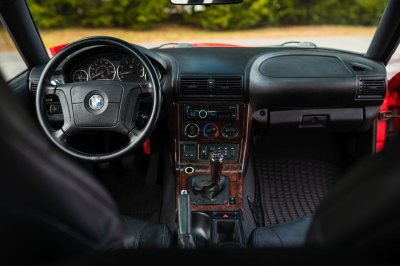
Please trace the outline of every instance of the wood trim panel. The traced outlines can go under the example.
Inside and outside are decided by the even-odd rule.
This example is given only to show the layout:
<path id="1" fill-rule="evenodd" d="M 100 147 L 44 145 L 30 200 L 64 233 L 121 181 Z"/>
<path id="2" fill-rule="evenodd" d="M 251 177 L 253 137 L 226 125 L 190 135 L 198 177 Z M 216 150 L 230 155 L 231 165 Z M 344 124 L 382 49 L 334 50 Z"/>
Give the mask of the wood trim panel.
<path id="1" fill-rule="evenodd" d="M 236 204 L 230 205 L 228 202 L 220 205 L 203 205 L 191 204 L 192 211 L 234 211 L 238 210 L 243 211 L 243 179 L 248 157 L 248 151 L 251 126 L 251 108 L 249 104 L 237 102 L 204 102 L 204 104 L 210 105 L 214 104 L 216 105 L 237 104 L 239 108 L 239 117 L 237 121 L 184 121 L 183 116 L 184 108 L 184 104 L 200 104 L 203 102 L 184 102 L 172 104 L 168 112 L 169 135 L 171 148 L 171 156 L 174 166 L 176 182 L 176 211 L 177 209 L 177 199 L 183 189 L 188 190 L 188 178 L 192 175 L 197 175 L 210 174 L 210 168 L 208 160 L 186 160 L 182 158 L 183 146 L 179 144 L 183 141 L 189 141 L 196 142 L 196 154 L 198 154 L 198 143 L 217 144 L 239 144 L 239 149 L 237 161 L 225 161 L 222 174 L 230 178 L 230 184 L 229 197 L 236 197 Z M 220 129 L 226 124 L 235 124 L 238 128 L 238 134 L 235 138 L 227 139 L 221 133 L 215 138 L 211 139 L 206 137 L 201 134 L 196 138 L 190 138 L 184 135 L 184 129 L 187 124 L 192 122 L 196 123 L 201 130 L 205 124 L 211 122 L 215 123 Z M 189 164 L 195 168 L 194 174 L 185 174 L 184 167 Z"/>

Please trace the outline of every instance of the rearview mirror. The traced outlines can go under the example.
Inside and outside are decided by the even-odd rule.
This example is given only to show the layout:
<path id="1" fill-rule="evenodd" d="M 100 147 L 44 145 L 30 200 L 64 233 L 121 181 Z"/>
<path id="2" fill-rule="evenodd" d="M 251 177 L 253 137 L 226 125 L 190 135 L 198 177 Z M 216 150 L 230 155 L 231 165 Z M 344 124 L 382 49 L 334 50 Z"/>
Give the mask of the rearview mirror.
<path id="1" fill-rule="evenodd" d="M 207 5 L 226 4 L 237 4 L 243 2 L 243 0 L 170 0 L 171 3 L 177 5 Z"/>

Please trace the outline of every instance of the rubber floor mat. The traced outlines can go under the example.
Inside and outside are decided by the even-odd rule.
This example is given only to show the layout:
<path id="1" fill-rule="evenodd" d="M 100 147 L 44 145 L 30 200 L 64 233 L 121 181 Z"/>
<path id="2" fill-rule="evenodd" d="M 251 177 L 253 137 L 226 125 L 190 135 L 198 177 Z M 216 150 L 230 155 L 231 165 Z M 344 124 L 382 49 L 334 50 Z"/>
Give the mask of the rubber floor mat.
<path id="1" fill-rule="evenodd" d="M 336 166 L 328 163 L 305 159 L 262 158 L 258 158 L 254 160 L 255 174 L 259 191 L 257 199 L 262 209 L 262 214 L 264 226 L 275 224 L 279 224 L 291 221 L 314 213 L 324 196 L 326 195 L 336 178 L 340 177 L 341 173 L 340 169 Z"/>
<path id="2" fill-rule="evenodd" d="M 113 164 L 107 169 L 98 171 L 97 175 L 102 182 L 116 201 L 120 214 L 138 218 L 140 218 L 155 222 L 158 222 L 161 208 L 162 198 L 162 190 L 159 185 L 145 186 L 146 182 L 146 174 L 145 167 L 140 167 L 134 166 L 130 169 L 123 169 L 118 165 Z"/>

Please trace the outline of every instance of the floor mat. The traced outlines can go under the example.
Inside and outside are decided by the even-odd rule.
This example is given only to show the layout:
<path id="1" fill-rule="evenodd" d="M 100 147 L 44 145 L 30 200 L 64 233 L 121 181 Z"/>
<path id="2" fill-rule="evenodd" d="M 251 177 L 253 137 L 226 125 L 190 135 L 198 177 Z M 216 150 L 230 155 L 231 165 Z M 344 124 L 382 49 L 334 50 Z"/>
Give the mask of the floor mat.
<path id="1" fill-rule="evenodd" d="M 146 186 L 146 162 L 136 163 L 129 169 L 125 169 L 117 163 L 113 163 L 106 169 L 99 169 L 96 174 L 100 180 L 106 187 L 115 200 L 119 209 L 120 214 L 138 218 L 140 218 L 155 222 L 158 222 L 161 208 L 162 198 L 162 188 L 158 185 Z"/>
<path id="2" fill-rule="evenodd" d="M 291 221 L 314 213 L 323 198 L 327 193 L 336 178 L 340 177 L 341 173 L 340 169 L 333 164 L 306 159 L 270 158 L 256 158 L 254 162 L 255 173 L 259 192 L 257 200 L 262 208 L 262 214 L 264 226 L 283 223 Z"/>

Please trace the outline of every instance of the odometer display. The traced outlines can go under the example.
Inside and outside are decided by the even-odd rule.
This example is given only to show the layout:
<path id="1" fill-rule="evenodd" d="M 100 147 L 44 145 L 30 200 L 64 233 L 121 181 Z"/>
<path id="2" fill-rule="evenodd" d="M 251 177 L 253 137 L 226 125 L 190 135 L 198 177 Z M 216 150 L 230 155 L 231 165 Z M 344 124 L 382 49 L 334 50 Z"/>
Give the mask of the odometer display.
<path id="1" fill-rule="evenodd" d="M 130 58 L 132 59 L 127 59 L 125 60 L 119 65 L 118 70 L 118 77 L 121 81 L 136 82 L 140 82 L 143 78 L 145 76 L 144 67 L 136 59 Z"/>
<path id="2" fill-rule="evenodd" d="M 106 59 L 100 59 L 96 60 L 90 65 L 89 70 L 89 74 L 91 79 L 94 80 L 113 80 L 115 76 L 116 72 L 113 63 Z"/>

